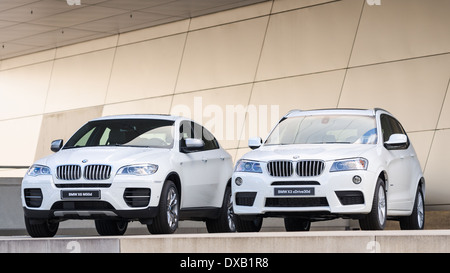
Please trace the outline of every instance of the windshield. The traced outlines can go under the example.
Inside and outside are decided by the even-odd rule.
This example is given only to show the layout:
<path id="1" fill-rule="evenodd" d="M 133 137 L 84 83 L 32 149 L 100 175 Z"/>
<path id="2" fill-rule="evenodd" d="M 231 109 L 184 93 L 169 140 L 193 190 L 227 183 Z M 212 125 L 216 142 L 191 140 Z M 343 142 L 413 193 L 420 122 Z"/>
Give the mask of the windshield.
<path id="1" fill-rule="evenodd" d="M 375 118 L 367 116 L 337 115 L 321 115 L 319 116 L 307 116 L 287 118 L 279 123 L 268 138 L 265 144 L 270 145 L 305 144 L 329 144 L 333 143 L 344 144 L 377 144 L 377 132 Z"/>
<path id="2" fill-rule="evenodd" d="M 173 121 L 149 119 L 116 119 L 114 120 L 102 120 L 89 122 L 76 132 L 69 140 L 63 149 L 82 147 L 103 146 L 125 146 L 144 147 L 173 148 Z"/>

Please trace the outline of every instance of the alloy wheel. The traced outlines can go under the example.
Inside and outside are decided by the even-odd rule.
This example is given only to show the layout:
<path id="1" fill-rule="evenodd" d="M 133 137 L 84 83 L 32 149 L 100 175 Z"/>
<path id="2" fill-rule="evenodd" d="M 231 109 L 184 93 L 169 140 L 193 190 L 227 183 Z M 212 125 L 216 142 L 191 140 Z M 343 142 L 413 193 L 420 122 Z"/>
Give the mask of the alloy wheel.
<path id="1" fill-rule="evenodd" d="M 174 188 L 170 188 L 170 189 L 167 196 L 167 205 L 166 209 L 167 215 L 167 221 L 170 228 L 173 229 L 176 227 L 178 220 L 178 199 L 176 191 Z"/>
<path id="2" fill-rule="evenodd" d="M 385 221 L 386 221 L 386 197 L 385 192 L 383 187 L 379 187 L 378 198 L 378 218 L 380 225 L 384 225 Z"/>

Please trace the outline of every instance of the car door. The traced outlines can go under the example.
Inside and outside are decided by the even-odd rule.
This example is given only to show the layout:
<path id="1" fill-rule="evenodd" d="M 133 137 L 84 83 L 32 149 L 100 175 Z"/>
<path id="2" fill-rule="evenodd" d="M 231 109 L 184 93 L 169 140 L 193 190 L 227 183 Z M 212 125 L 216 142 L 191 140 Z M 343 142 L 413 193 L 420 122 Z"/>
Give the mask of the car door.
<path id="1" fill-rule="evenodd" d="M 416 160 L 416 154 L 408 139 L 406 145 L 392 149 L 385 146 L 385 155 L 387 166 L 388 182 L 389 182 L 387 195 L 388 197 L 388 209 L 393 210 L 410 210 L 415 195 L 411 196 L 412 188 L 416 186 L 414 184 L 411 170 L 414 170 L 414 163 Z M 407 134 L 399 122 L 394 118 L 388 115 L 383 114 L 380 119 L 382 128 L 384 142 L 388 141 L 391 135 L 396 134 Z"/>
<path id="2" fill-rule="evenodd" d="M 204 156 L 207 161 L 209 174 L 210 180 L 205 183 L 209 189 L 207 202 L 210 206 L 215 207 L 221 207 L 223 200 L 225 188 L 227 182 L 231 177 L 233 169 L 233 165 L 231 161 L 231 156 L 227 152 L 220 148 L 218 142 L 211 132 L 209 132 L 206 128 L 202 127 L 202 139 L 205 143 L 204 152 Z"/>
<path id="3" fill-rule="evenodd" d="M 186 149 L 186 139 L 191 138 L 202 139 L 202 126 L 190 121 L 182 121 L 180 125 L 180 164 L 182 185 L 182 194 L 181 207 L 185 209 L 190 208 L 198 208 L 211 206 L 211 202 L 214 191 L 214 170 L 210 168 L 213 161 L 211 158 L 210 151 L 206 149 L 207 145 L 197 149 Z"/>

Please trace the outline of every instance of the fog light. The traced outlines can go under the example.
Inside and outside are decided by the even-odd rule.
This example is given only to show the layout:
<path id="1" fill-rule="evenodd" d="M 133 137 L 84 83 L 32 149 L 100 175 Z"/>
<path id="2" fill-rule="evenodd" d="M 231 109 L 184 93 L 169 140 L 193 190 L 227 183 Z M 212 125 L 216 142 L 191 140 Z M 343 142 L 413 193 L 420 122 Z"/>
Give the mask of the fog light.
<path id="1" fill-rule="evenodd" d="M 235 180 L 235 184 L 238 186 L 242 185 L 243 181 L 241 177 L 237 177 Z"/>
<path id="2" fill-rule="evenodd" d="M 355 175 L 352 180 L 354 184 L 360 184 L 362 182 L 362 178 L 360 176 L 356 175 Z"/>

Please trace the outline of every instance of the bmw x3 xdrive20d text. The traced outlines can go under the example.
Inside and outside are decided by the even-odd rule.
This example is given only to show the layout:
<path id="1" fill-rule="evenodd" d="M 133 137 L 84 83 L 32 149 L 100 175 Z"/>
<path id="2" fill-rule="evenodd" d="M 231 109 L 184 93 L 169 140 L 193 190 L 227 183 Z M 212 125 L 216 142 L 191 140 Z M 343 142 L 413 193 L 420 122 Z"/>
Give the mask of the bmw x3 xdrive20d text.
<path id="1" fill-rule="evenodd" d="M 180 117 L 160 115 L 124 115 L 99 118 L 85 124 L 63 145 L 62 140 L 53 141 L 51 147 L 55 153 L 34 163 L 23 178 L 21 193 L 27 231 L 33 237 L 50 237 L 55 235 L 61 221 L 69 219 L 94 219 L 97 232 L 102 235 L 123 235 L 130 221 L 139 221 L 147 226 L 150 233 L 161 234 L 173 233 L 177 230 L 179 220 L 195 220 L 206 221 L 208 232 L 227 232 L 235 230 L 232 215 L 231 191 L 232 159 L 208 130 L 193 121 Z"/>
<path id="2" fill-rule="evenodd" d="M 254 150 L 245 154 L 236 164 L 232 180 L 232 189 L 234 205 L 235 224 L 238 231 L 260 231 L 263 217 L 283 217 L 286 231 L 309 231 L 311 222 L 339 218 L 358 219 L 362 230 L 383 230 L 387 219 L 399 220 L 402 229 L 424 229 L 424 212 L 425 180 L 415 151 L 402 125 L 387 111 L 380 109 L 367 110 L 349 109 L 326 109 L 306 111 L 292 110 L 282 118 L 264 142 L 259 138 L 251 138 L 248 145 Z"/>

